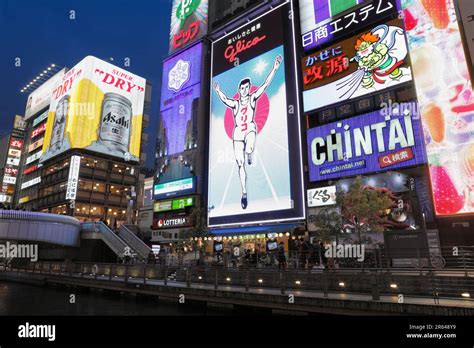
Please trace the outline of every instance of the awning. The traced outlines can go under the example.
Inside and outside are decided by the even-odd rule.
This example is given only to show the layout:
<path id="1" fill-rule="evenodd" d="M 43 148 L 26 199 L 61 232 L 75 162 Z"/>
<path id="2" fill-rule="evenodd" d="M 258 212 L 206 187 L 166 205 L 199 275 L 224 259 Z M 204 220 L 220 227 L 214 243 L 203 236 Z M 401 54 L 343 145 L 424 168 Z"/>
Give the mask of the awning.
<path id="1" fill-rule="evenodd" d="M 253 234 L 281 233 L 289 232 L 291 233 L 294 229 L 302 226 L 301 224 L 294 223 L 290 224 L 281 224 L 260 226 L 233 228 L 229 228 L 211 229 L 208 231 L 217 236 L 222 236 L 230 234 L 236 235 Z"/>

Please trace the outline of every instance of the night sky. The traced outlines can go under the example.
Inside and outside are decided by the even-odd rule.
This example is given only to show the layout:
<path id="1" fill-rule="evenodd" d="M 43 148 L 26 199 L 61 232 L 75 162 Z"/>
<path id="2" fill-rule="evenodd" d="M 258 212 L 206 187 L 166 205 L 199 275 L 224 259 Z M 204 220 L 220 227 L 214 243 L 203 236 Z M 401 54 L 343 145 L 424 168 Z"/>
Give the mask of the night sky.
<path id="1" fill-rule="evenodd" d="M 157 124 L 162 72 L 162 61 L 168 54 L 171 0 L 9 0 L 0 0 L 0 74 L 1 78 L 0 91 L 0 136 L 11 132 L 15 114 L 24 115 L 28 92 L 22 94 L 20 90 L 48 66 L 52 63 L 70 68 L 88 55 L 92 55 L 144 77 L 153 84 L 152 107 L 150 115 L 150 123 L 146 131 L 149 135 L 149 142 L 147 148 L 147 168 L 154 168 L 154 152 Z M 123 67 L 125 57 L 130 58 L 130 67 Z M 17 57 L 21 58 L 21 67 L 15 67 L 15 61 Z M 70 19 L 70 10 L 75 11 L 75 20 Z"/>

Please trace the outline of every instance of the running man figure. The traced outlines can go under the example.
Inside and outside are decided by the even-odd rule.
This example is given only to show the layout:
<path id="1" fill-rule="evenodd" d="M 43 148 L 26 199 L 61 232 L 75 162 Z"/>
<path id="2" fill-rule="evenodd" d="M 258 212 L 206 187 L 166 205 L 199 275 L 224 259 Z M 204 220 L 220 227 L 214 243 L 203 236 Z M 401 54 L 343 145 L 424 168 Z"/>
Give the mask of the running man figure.
<path id="1" fill-rule="evenodd" d="M 238 100 L 228 98 L 222 91 L 218 83 L 214 83 L 214 88 L 221 101 L 229 108 L 232 109 L 234 119 L 233 142 L 234 154 L 238 167 L 242 193 L 241 203 L 242 209 L 246 209 L 248 204 L 247 191 L 246 185 L 247 177 L 245 166 L 245 153 L 247 156 L 247 161 L 250 166 L 253 160 L 252 156 L 255 149 L 256 142 L 257 128 L 254 117 L 255 113 L 257 100 L 261 97 L 272 81 L 282 61 L 282 56 L 278 55 L 275 59 L 273 67 L 262 85 L 252 93 L 250 93 L 251 83 L 251 78 L 246 78 L 240 81 L 238 88 L 239 98 Z"/>

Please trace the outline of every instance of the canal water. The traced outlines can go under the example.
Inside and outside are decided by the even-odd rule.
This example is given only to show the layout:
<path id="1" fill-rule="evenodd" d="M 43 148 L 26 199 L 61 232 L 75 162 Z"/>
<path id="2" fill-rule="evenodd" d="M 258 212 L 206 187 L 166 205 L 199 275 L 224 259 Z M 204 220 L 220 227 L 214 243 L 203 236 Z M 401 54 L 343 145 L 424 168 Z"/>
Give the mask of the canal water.
<path id="1" fill-rule="evenodd" d="M 210 308 L 196 304 L 188 304 L 182 305 L 165 301 L 159 301 L 157 297 L 145 296 L 137 296 L 115 292 L 100 292 L 95 290 L 73 289 L 35 286 L 11 282 L 0 281 L 0 316 L 9 315 L 29 316 L 34 315 L 133 315 L 167 316 L 178 315 L 220 315 L 233 314 L 230 311 Z M 75 293 L 75 304 L 70 303 L 70 294 Z"/>

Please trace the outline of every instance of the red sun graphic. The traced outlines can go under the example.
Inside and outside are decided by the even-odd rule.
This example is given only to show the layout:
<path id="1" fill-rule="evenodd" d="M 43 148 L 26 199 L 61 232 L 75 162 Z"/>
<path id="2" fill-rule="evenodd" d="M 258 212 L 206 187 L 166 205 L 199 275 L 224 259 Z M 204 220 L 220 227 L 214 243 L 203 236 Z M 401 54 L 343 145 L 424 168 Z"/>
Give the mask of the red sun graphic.
<path id="1" fill-rule="evenodd" d="M 266 93 L 263 93 L 261 97 L 257 100 L 254 120 L 256 124 L 257 128 L 257 134 L 261 132 L 265 126 L 269 115 L 270 107 L 269 99 Z M 230 139 L 233 139 L 233 132 L 235 127 L 233 114 L 232 109 L 228 108 L 225 110 L 224 126 L 227 134 Z M 251 86 L 250 93 L 252 93 L 259 88 L 256 86 Z M 239 94 L 237 93 L 233 96 L 234 100 L 239 100 Z"/>

